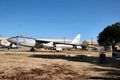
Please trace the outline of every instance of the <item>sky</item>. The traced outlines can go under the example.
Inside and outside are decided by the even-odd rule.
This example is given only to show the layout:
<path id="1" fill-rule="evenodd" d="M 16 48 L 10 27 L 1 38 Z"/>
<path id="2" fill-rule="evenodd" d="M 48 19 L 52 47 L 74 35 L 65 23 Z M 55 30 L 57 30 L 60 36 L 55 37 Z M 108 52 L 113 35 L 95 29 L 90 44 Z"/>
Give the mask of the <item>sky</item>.
<path id="1" fill-rule="evenodd" d="M 67 38 L 71 39 L 75 37 L 77 34 L 81 34 L 81 40 L 97 39 L 98 34 L 106 27 L 109 25 L 113 24 L 120 21 L 120 0 L 0 0 L 0 35 L 7 36 L 12 37 L 10 36 L 22 35 L 35 38 Z"/>

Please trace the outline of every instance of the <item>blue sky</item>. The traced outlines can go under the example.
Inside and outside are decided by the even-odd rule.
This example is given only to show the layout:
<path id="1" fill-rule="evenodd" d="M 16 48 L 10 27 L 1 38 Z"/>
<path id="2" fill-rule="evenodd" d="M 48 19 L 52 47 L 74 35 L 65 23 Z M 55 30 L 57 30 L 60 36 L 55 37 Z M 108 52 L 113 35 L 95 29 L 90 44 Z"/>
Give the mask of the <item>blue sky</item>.
<path id="1" fill-rule="evenodd" d="M 90 38 L 96 39 L 99 33 L 107 26 L 120 21 L 120 0 L 0 0 L 0 34 L 6 36 L 10 36 L 23 35 L 36 38 L 64 38 L 62 37 L 70 38 L 74 38 L 79 32 L 81 35 L 81 39 L 83 40 L 88 39 L 92 39 Z"/>

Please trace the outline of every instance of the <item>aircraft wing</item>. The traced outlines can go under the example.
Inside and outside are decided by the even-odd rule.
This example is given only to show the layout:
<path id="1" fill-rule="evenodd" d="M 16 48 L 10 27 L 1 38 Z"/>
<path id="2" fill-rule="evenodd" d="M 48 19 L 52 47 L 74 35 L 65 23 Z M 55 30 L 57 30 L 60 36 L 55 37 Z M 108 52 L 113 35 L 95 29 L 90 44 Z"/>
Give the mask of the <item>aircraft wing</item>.
<path id="1" fill-rule="evenodd" d="M 76 45 L 76 46 L 78 45 L 70 43 L 60 42 L 52 42 L 55 44 L 61 44 L 72 45 Z"/>
<path id="2" fill-rule="evenodd" d="M 76 44 L 75 44 L 62 42 L 53 41 L 41 40 L 37 40 L 39 39 L 35 40 L 39 43 L 48 43 L 53 42 L 54 46 L 56 44 L 62 44 L 71 45 L 80 46 Z"/>
<path id="3" fill-rule="evenodd" d="M 53 42 L 53 44 L 70 44 L 68 43 L 60 42 L 47 40 L 39 40 L 41 39 L 37 40 L 39 39 L 35 40 L 39 43 L 48 43 Z"/>
<path id="4" fill-rule="evenodd" d="M 48 43 L 52 41 L 40 40 L 36 40 L 36 42 L 41 43 Z"/>

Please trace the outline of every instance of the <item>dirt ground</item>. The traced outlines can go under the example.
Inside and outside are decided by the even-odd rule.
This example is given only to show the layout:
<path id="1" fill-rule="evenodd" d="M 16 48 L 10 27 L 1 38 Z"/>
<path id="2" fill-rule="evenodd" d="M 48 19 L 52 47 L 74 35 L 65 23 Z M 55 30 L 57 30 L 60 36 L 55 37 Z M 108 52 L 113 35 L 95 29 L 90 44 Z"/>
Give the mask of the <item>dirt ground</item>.
<path id="1" fill-rule="evenodd" d="M 4 50 L 0 50 L 0 80 L 120 80 L 120 62 L 118 57 L 117 59 L 111 57 L 111 53 L 106 53 L 106 57 L 107 57 L 104 63 L 99 63 L 99 52 L 83 51 L 73 51 L 55 52 L 44 51 L 42 52 L 34 52 L 11 50 L 10 51 Z"/>

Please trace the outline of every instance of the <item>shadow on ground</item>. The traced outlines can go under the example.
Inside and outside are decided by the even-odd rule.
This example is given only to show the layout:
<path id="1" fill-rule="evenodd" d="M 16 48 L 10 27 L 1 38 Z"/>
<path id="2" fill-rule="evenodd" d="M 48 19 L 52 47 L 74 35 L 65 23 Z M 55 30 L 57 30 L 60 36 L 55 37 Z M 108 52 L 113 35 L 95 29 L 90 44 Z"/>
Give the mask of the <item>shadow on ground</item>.
<path id="1" fill-rule="evenodd" d="M 107 80 L 111 80 L 115 79 L 116 80 L 120 80 L 120 68 L 119 70 L 120 66 L 120 59 L 119 58 L 117 59 L 110 57 L 106 57 L 105 61 L 101 63 L 99 60 L 99 57 L 92 56 L 82 55 L 76 55 L 72 56 L 68 55 L 54 54 L 53 55 L 49 54 L 33 54 L 35 55 L 31 55 L 30 57 L 35 58 L 39 58 L 54 59 L 61 59 L 70 61 L 81 62 L 85 62 L 94 64 L 99 66 L 106 67 L 110 67 L 117 68 L 117 70 L 103 69 L 95 68 L 91 68 L 91 70 L 98 71 L 102 73 L 103 72 L 108 75 L 111 75 L 111 77 L 92 77 L 89 79 L 96 79 Z"/>
<path id="2" fill-rule="evenodd" d="M 109 67 L 113 67 L 120 68 L 120 60 L 118 57 L 117 59 L 110 57 L 106 57 L 105 61 L 101 62 L 100 63 L 100 58 L 98 57 L 93 56 L 81 55 L 75 55 L 73 56 L 69 55 L 55 54 L 51 55 L 53 54 L 34 54 L 29 57 L 36 58 L 40 58 L 53 59 L 61 59 L 70 61 L 81 62 L 86 62 L 94 64 L 101 66 Z"/>

